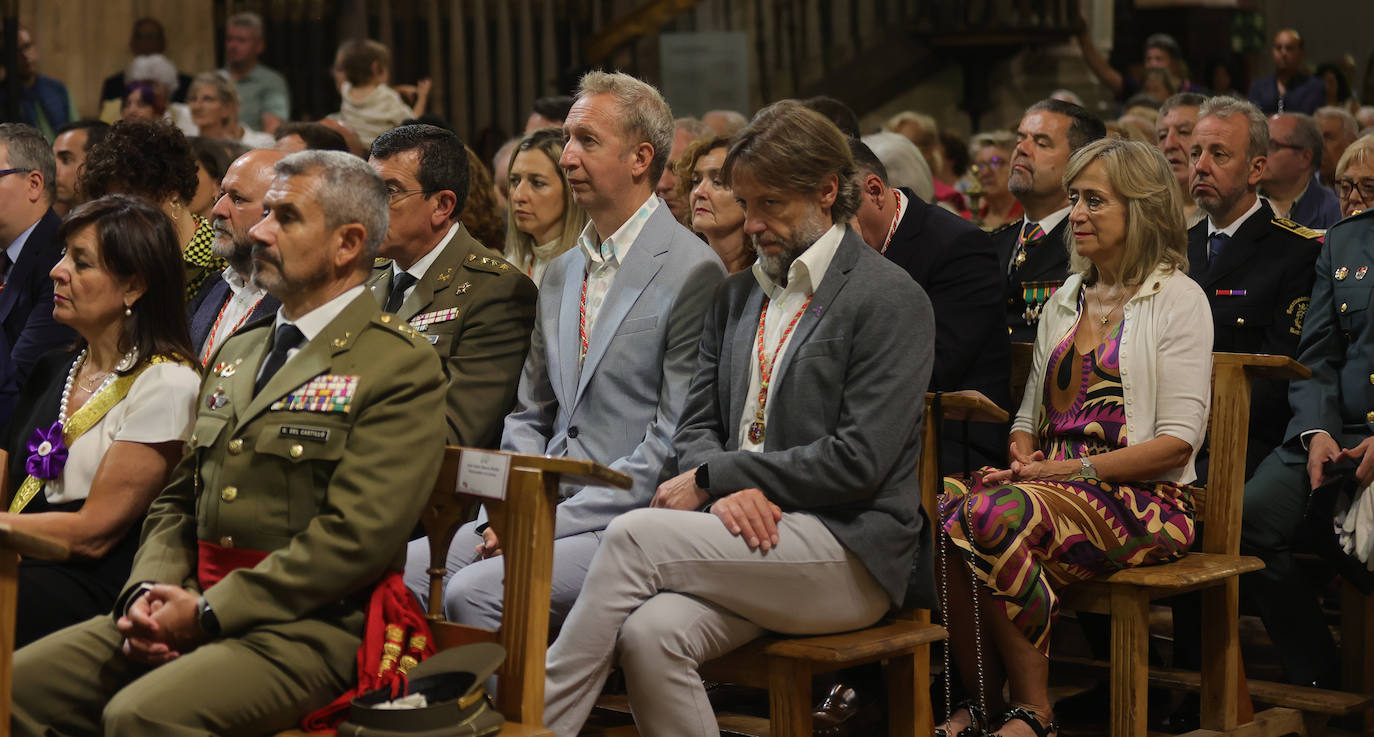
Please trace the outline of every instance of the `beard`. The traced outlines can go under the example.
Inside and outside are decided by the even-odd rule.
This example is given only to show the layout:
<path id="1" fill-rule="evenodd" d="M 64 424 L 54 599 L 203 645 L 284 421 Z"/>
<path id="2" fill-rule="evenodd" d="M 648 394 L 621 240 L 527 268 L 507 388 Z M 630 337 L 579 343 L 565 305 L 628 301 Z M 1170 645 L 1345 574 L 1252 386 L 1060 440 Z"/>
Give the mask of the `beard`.
<path id="1" fill-rule="evenodd" d="M 818 211 L 806 220 L 794 227 L 791 236 L 784 238 L 754 235 L 753 242 L 758 261 L 765 274 L 773 281 L 783 287 L 787 286 L 790 268 L 797 258 L 828 230 Z M 769 255 L 763 250 L 762 245 L 777 245 L 781 247 L 777 254 Z"/>
<path id="2" fill-rule="evenodd" d="M 254 241 L 245 234 L 235 234 L 222 219 L 216 218 L 213 224 L 215 236 L 211 246 L 212 253 L 226 262 L 237 272 L 242 276 L 246 278 L 250 277 L 253 270 L 253 249 Z"/>

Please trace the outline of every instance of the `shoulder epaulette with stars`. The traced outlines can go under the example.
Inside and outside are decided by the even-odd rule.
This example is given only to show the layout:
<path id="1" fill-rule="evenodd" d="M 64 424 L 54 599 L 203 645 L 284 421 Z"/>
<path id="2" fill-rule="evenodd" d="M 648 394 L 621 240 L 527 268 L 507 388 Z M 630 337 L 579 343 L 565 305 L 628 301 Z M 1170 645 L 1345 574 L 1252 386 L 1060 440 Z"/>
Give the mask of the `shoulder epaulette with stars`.
<path id="1" fill-rule="evenodd" d="M 1272 222 L 1276 226 L 1310 240 L 1321 238 L 1322 233 L 1285 218 L 1275 217 Z"/>
<path id="2" fill-rule="evenodd" d="M 512 272 L 516 271 L 511 265 L 502 259 L 485 256 L 480 256 L 476 254 L 469 254 L 463 263 L 465 267 L 473 269 L 487 271 L 493 273 Z"/>
<path id="3" fill-rule="evenodd" d="M 427 341 L 407 322 L 392 314 L 383 312 L 373 318 L 372 323 L 388 330 L 405 338 L 410 342 L 417 345 L 428 345 Z"/>

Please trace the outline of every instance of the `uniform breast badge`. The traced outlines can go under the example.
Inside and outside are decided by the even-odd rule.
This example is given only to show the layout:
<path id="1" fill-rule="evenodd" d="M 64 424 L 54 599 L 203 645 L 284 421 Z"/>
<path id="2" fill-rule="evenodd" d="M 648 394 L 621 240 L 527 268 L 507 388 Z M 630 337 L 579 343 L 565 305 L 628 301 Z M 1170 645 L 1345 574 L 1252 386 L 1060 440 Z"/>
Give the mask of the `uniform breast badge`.
<path id="1" fill-rule="evenodd" d="M 409 321 L 410 326 L 416 330 L 423 331 L 432 325 L 453 320 L 459 313 L 459 308 L 448 308 L 417 315 Z"/>
<path id="2" fill-rule="evenodd" d="M 359 376 L 354 375 L 324 374 L 312 379 L 308 382 L 270 405 L 271 410 L 347 413 L 351 406 L 351 401 L 355 394 Z"/>
<path id="3" fill-rule="evenodd" d="M 206 400 L 206 405 L 208 409 L 213 411 L 221 409 L 229 403 L 229 399 L 225 394 L 223 387 L 216 387 Z"/>
<path id="4" fill-rule="evenodd" d="M 1356 280 L 1362 280 L 1366 275 L 1368 271 L 1368 266 L 1361 266 L 1356 272 L 1355 276 Z"/>
<path id="5" fill-rule="evenodd" d="M 1335 271 L 1334 277 L 1337 281 L 1341 281 L 1345 279 L 1349 271 L 1346 266 L 1339 266 Z"/>
<path id="6" fill-rule="evenodd" d="M 1022 282 L 1022 299 L 1026 306 L 1023 315 L 1026 325 L 1035 325 L 1041 315 L 1044 306 L 1062 284 L 1062 280 L 1053 280 L 1049 281 Z"/>

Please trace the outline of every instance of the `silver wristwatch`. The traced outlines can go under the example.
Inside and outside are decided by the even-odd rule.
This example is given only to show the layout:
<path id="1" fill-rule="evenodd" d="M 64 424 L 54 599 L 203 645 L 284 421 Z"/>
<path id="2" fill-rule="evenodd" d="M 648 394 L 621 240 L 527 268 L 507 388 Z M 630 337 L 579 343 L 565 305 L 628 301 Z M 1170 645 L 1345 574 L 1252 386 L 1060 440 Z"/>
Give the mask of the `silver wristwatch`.
<path id="1" fill-rule="evenodd" d="M 1099 478 L 1098 473 L 1096 468 L 1086 455 L 1079 458 L 1081 465 L 1080 476 L 1090 478 L 1097 479 Z"/>

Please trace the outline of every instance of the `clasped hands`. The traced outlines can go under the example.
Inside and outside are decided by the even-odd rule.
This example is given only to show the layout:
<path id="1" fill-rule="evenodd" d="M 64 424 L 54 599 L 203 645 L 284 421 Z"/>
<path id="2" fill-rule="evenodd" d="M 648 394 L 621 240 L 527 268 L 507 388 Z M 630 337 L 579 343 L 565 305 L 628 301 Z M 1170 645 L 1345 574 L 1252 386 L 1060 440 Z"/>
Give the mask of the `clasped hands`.
<path id="1" fill-rule="evenodd" d="M 1309 453 L 1307 468 L 1311 488 L 1315 489 L 1329 480 L 1325 471 L 1326 464 L 1348 461 L 1357 461 L 1355 477 L 1361 487 L 1374 483 L 1374 453 L 1367 452 L 1374 444 L 1374 437 L 1367 438 L 1352 448 L 1342 450 L 1331 435 L 1325 432 L 1317 432 L 1309 437 L 1308 445 Z"/>
<path id="2" fill-rule="evenodd" d="M 1013 441 L 1009 446 L 1009 456 L 1011 460 L 1009 468 L 998 470 L 988 474 L 984 478 L 986 483 L 1002 483 L 1035 480 L 1067 480 L 1079 475 L 1082 469 L 1081 462 L 1073 459 L 1065 460 L 1046 460 L 1044 453 L 1040 450 L 1025 452 Z"/>
<path id="3" fill-rule="evenodd" d="M 195 649 L 207 639 L 201 628 L 197 608 L 199 596 L 183 588 L 166 584 L 156 584 L 134 599 L 123 616 L 117 620 L 117 628 L 124 637 L 123 651 L 130 660 L 149 666 L 161 665 Z"/>
<path id="4" fill-rule="evenodd" d="M 759 488 L 747 488 L 714 500 L 709 511 L 720 519 L 732 534 L 742 537 L 751 549 L 769 550 L 778 544 L 777 524 L 781 519 L 782 513 L 780 507 L 770 501 Z M 710 496 L 696 485 L 695 468 L 670 479 L 659 486 L 651 502 L 650 507 L 693 511 L 699 509 L 710 500 Z"/>

